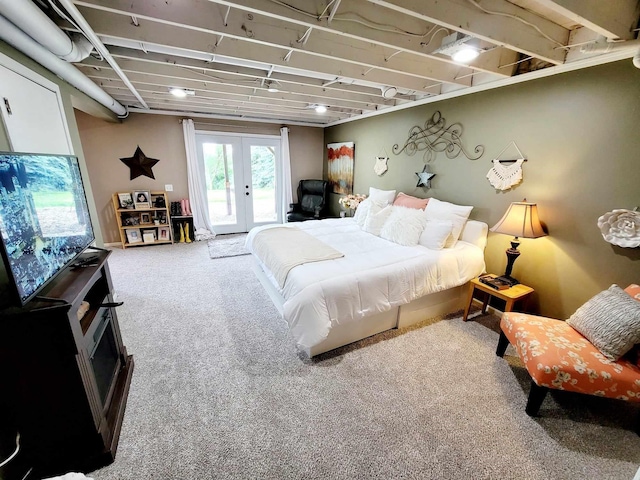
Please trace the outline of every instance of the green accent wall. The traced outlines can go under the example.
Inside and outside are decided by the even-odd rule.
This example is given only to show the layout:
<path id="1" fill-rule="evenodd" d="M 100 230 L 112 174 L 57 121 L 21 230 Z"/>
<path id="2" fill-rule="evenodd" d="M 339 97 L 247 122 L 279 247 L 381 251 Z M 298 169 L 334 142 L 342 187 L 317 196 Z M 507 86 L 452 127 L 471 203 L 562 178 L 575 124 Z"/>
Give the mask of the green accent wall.
<path id="1" fill-rule="evenodd" d="M 368 188 L 393 189 L 421 197 L 430 197 L 474 207 L 471 218 L 495 225 L 511 202 L 524 200 L 537 203 L 541 220 L 547 225 L 549 236 L 537 239 L 522 239 L 512 276 L 537 290 L 526 310 L 565 320 L 591 296 L 615 283 L 624 288 L 631 283 L 640 283 L 640 249 L 619 248 L 604 241 L 596 224 L 598 216 L 617 208 L 633 209 L 640 203 L 640 74 L 630 59 L 419 106 L 325 129 L 325 143 L 355 141 L 354 193 L 368 193 Z M 416 173 L 424 167 L 422 155 L 393 154 L 393 144 L 404 145 L 412 126 L 423 125 L 438 109 L 448 124 L 459 122 L 463 127 L 462 144 L 471 153 L 476 145 L 484 145 L 486 151 L 479 160 L 470 160 L 461 155 L 451 160 L 440 152 L 429 165 L 435 175 L 431 189 L 416 188 Z M 523 167 L 523 183 L 505 192 L 495 190 L 486 178 L 492 161 L 511 141 L 515 141 L 528 160 Z M 490 233 L 485 255 L 488 272 L 503 274 L 506 264 L 506 250 L 512 237 Z M 389 155 L 389 169 L 381 178 L 373 172 L 375 156 Z M 336 212 L 338 195 L 332 195 L 332 205 Z M 511 148 L 505 153 L 514 155 L 516 151 Z"/>

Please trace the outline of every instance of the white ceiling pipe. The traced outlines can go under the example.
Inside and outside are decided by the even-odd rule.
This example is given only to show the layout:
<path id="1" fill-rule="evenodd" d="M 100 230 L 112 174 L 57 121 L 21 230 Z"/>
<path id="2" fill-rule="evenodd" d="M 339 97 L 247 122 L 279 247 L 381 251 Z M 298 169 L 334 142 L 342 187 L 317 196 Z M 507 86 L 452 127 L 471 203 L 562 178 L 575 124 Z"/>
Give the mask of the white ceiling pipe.
<path id="1" fill-rule="evenodd" d="M 62 60 L 30 37 L 5 18 L 0 15 L 0 38 L 57 75 L 118 115 L 124 117 L 127 113 L 127 109 L 114 99 L 70 63 Z"/>
<path id="2" fill-rule="evenodd" d="M 640 47 L 640 40 L 634 40 L 618 42 L 611 42 L 607 41 L 606 37 L 600 36 L 596 42 L 583 45 L 580 49 L 581 53 L 607 53 L 623 49 L 638 48 Z"/>
<path id="3" fill-rule="evenodd" d="M 69 62 L 78 62 L 89 56 L 94 46 L 83 37 L 76 42 L 72 40 L 30 0 L 0 0 L 0 14 L 10 21 L 57 56 Z"/>
<path id="4" fill-rule="evenodd" d="M 73 3 L 71 0 L 58 0 L 61 4 L 102 56 L 121 79 L 145 109 L 149 109 L 148 105 L 113 58 L 108 50 Z"/>

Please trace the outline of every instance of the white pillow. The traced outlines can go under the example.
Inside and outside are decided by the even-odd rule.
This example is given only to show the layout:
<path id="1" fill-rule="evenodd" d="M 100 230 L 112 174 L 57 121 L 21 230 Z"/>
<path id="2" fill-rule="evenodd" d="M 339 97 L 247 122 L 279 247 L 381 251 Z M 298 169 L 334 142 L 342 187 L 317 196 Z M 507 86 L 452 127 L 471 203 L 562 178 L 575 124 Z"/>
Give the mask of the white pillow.
<path id="1" fill-rule="evenodd" d="M 383 190 L 377 189 L 373 187 L 369 187 L 369 198 L 373 201 L 380 204 L 385 205 L 389 205 L 393 203 L 395 198 L 396 190 Z"/>
<path id="2" fill-rule="evenodd" d="M 419 240 L 419 244 L 429 249 L 440 250 L 444 248 L 447 240 L 450 237 L 453 227 L 452 221 L 438 221 L 434 220 L 432 221 L 427 221 L 424 230 L 420 236 Z"/>
<path id="3" fill-rule="evenodd" d="M 368 214 L 370 210 L 371 204 L 372 202 L 370 198 L 367 198 L 360 203 L 354 213 L 353 220 L 362 228 L 363 228 Z"/>
<path id="4" fill-rule="evenodd" d="M 391 206 L 391 212 L 381 229 L 380 233 L 380 237 L 398 244 L 408 246 L 416 246 L 418 242 L 427 222 L 423 210 L 399 206 Z"/>
<path id="5" fill-rule="evenodd" d="M 391 213 L 392 206 L 387 206 L 382 208 L 374 202 L 372 202 L 370 210 L 365 222 L 363 230 L 374 235 L 379 236 L 382 228 L 385 222 Z"/>
<path id="6" fill-rule="evenodd" d="M 462 206 L 438 200 L 431 197 L 424 211 L 428 221 L 451 221 L 453 225 L 452 231 L 450 236 L 445 243 L 446 248 L 453 246 L 457 241 L 464 226 L 474 206 Z"/>

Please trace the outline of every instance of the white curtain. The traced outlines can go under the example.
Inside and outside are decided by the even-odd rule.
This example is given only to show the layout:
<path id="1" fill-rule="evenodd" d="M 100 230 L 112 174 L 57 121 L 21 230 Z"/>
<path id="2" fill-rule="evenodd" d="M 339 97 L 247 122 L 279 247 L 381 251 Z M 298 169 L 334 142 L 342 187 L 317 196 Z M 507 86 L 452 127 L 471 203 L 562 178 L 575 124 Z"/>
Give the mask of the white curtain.
<path id="1" fill-rule="evenodd" d="M 282 208 L 283 216 L 283 223 L 286 223 L 287 217 L 286 213 L 288 212 L 293 199 L 292 193 L 291 174 L 291 168 L 288 133 L 289 131 L 288 127 L 281 127 L 280 131 L 281 133 L 281 149 L 283 180 Z"/>
<path id="2" fill-rule="evenodd" d="M 210 221 L 208 211 L 207 195 L 204 178 L 204 165 L 200 165 L 197 154 L 194 121 L 191 119 L 185 119 L 182 121 L 187 161 L 188 185 L 190 205 L 193 217 L 195 234 L 196 240 L 204 240 L 215 237 L 215 232 Z"/>

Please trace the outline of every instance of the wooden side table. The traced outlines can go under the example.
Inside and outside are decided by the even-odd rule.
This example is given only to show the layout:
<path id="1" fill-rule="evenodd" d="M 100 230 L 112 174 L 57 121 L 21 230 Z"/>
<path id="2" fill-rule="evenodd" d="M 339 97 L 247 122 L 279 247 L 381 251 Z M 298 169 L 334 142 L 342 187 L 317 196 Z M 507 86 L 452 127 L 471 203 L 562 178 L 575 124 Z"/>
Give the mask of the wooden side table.
<path id="1" fill-rule="evenodd" d="M 521 284 L 516 285 L 507 289 L 497 290 L 481 282 L 477 277 L 470 281 L 468 299 L 464 312 L 463 321 L 467 321 L 467 319 L 474 296 L 475 291 L 479 290 L 485 293 L 485 297 L 483 301 L 482 314 L 486 313 L 487 306 L 491 297 L 496 297 L 506 302 L 505 312 L 512 311 L 514 303 L 520 300 L 525 300 L 535 291 L 531 287 Z M 498 275 L 490 275 L 495 278 Z"/>

